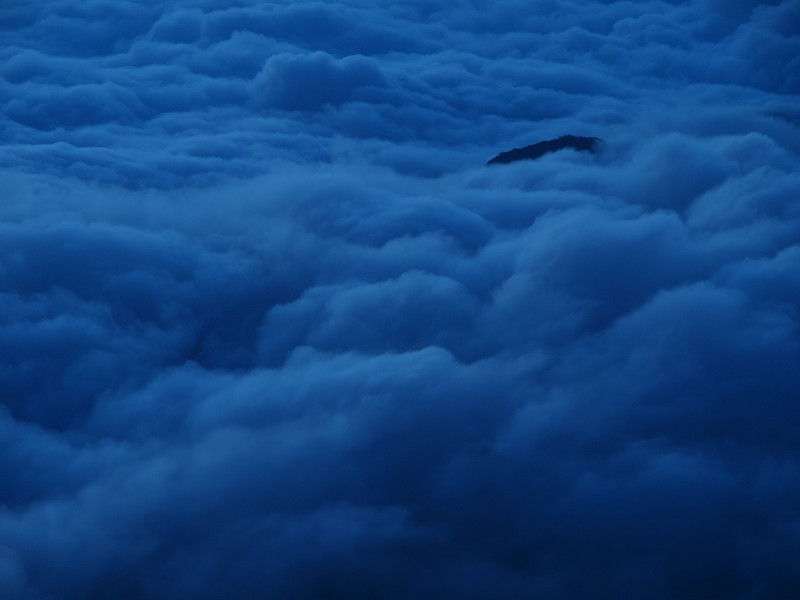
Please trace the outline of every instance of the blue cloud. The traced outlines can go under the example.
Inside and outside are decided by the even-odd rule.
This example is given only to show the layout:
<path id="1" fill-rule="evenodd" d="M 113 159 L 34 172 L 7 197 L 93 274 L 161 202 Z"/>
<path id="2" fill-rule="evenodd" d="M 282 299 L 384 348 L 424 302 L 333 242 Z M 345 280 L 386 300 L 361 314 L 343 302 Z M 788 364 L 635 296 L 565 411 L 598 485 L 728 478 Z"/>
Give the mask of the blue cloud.
<path id="1" fill-rule="evenodd" d="M 316 52 L 306 55 L 291 55 L 281 54 L 271 57 L 254 80 L 254 100 L 258 107 L 291 110 L 317 110 L 327 105 L 335 106 L 350 100 L 358 99 L 359 90 L 372 87 L 379 87 L 384 84 L 384 80 L 375 64 L 362 56 L 345 57 L 339 61 L 326 53 Z"/>
<path id="2" fill-rule="evenodd" d="M 305 598 L 699 598 L 768 599 L 800 596 L 797 437 L 800 359 L 797 79 L 797 2 L 554 0 L 550 2 L 293 2 L 178 0 L 122 2 L 15 2 L 0 13 L 0 190 L 0 596 L 36 600 L 256 597 Z M 603 138 L 596 155 L 564 150 L 488 170 L 482 165 L 500 152 L 569 133 Z"/>

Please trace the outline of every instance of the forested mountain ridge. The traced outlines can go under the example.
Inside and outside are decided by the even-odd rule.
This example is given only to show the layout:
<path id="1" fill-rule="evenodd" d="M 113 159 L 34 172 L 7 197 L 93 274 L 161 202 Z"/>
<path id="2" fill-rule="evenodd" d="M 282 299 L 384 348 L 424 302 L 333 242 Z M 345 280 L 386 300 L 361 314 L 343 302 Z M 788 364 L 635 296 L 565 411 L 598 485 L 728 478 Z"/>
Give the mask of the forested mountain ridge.
<path id="1" fill-rule="evenodd" d="M 521 160 L 537 159 L 547 153 L 553 152 L 564 149 L 573 149 L 581 151 L 588 151 L 594 153 L 597 143 L 601 141 L 600 138 L 569 135 L 565 135 L 553 140 L 548 140 L 529 145 L 522 148 L 518 148 L 505 152 L 499 154 L 487 162 L 487 166 L 497 164 L 505 164 Z"/>

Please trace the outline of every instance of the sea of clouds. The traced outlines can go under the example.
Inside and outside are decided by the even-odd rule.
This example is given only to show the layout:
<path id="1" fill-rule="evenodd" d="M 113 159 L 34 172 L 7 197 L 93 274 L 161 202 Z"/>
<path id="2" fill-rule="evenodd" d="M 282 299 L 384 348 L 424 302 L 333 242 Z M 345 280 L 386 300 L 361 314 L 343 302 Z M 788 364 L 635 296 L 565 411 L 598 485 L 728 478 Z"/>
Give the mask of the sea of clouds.
<path id="1" fill-rule="evenodd" d="M 2 0 L 0 18 L 0 597 L 16 600 L 406 599 L 677 600 L 796 600 L 800 589 L 800 1 L 344 0 L 340 2 L 228 0 Z M 484 167 L 496 153 L 569 133 L 603 138 L 598 154 L 564 151 L 505 166 Z"/>

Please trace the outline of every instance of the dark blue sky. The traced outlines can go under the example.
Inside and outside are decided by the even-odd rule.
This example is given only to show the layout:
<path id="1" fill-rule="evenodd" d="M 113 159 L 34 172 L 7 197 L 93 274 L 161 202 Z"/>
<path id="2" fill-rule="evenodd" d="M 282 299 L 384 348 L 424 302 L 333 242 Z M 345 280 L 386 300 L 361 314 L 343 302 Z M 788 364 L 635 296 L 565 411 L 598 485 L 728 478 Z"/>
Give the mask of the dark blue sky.
<path id="1" fill-rule="evenodd" d="M 0 597 L 13 600 L 411 599 L 672 600 L 795 600 L 800 597 L 800 58 L 800 2 L 575 0 L 266 2 L 251 0 L 4 0 L 0 8 Z M 537 160 L 485 168 L 496 153 L 569 133 L 603 138 L 598 154 L 559 151 Z"/>

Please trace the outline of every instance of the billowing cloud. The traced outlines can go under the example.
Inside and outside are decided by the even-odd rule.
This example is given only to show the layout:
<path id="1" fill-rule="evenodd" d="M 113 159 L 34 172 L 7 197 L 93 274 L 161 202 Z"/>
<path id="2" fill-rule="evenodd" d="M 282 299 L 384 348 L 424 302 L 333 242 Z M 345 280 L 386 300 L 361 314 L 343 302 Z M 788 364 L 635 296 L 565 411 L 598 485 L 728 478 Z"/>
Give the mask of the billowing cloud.
<path id="1" fill-rule="evenodd" d="M 267 109 L 304 110 L 320 109 L 327 105 L 339 105 L 349 100 L 358 100 L 358 93 L 362 88 L 381 87 L 383 79 L 377 67 L 368 59 L 358 56 L 350 56 L 338 61 L 326 53 L 315 52 L 306 55 L 283 54 L 272 56 L 254 80 L 254 99 L 257 105 Z"/>
<path id="2" fill-rule="evenodd" d="M 550 2 L 259 2 L 253 1 L 10 2 L 0 13 L 0 162 L 0 596 L 25 600 L 142 599 L 283 598 L 441 598 L 788 599 L 800 596 L 800 460 L 800 250 L 797 2 L 554 0 Z M 484 168 L 496 153 L 569 133 L 603 138 L 597 154 L 563 150 L 529 161 Z"/>

